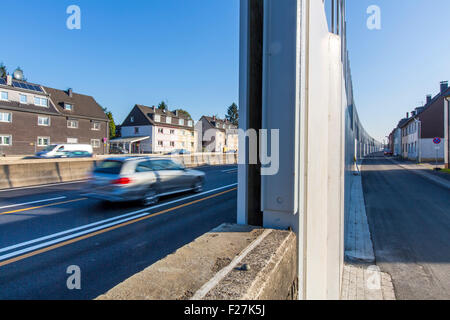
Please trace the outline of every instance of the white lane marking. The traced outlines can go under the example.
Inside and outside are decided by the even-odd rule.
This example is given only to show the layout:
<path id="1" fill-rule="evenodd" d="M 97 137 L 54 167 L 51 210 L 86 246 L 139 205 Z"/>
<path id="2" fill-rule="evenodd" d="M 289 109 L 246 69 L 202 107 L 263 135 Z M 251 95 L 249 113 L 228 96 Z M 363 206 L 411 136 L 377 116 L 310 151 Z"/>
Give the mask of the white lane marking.
<path id="1" fill-rule="evenodd" d="M 54 201 L 55 200 L 59 200 L 67 198 L 66 196 L 62 196 L 60 197 L 52 198 L 48 199 L 33 201 L 24 203 L 16 204 L 5 206 L 0 207 L 0 209 L 4 209 L 9 208 L 22 206 L 39 203 L 46 202 Z"/>
<path id="2" fill-rule="evenodd" d="M 273 231 L 269 229 L 266 230 L 254 241 L 238 256 L 234 258 L 232 262 L 221 270 L 211 279 L 198 290 L 193 296 L 190 300 L 200 300 L 204 298 L 209 291 L 213 288 L 231 271 L 258 245 Z"/>
<path id="3" fill-rule="evenodd" d="M 31 247 L 30 247 L 4 255 L 0 256 L 0 261 L 11 257 L 39 249 L 57 243 L 86 234 L 125 222 L 144 216 L 149 215 L 149 211 L 161 207 L 177 203 L 196 197 L 237 186 L 237 183 L 207 191 L 175 200 L 132 212 L 119 216 L 107 219 L 61 232 L 35 239 L 0 249 L 0 252 L 4 252 L 29 245 L 34 243 L 43 241 L 70 233 L 95 226 L 97 227 L 64 237 L 60 238 Z M 116 221 L 108 224 L 108 222 L 112 221 L 120 219 L 123 220 Z"/>
<path id="4" fill-rule="evenodd" d="M 233 169 L 224 170 L 220 171 L 223 173 L 227 173 L 235 171 L 239 170 L 237 169 L 239 168 L 235 168 Z"/>
<path id="5" fill-rule="evenodd" d="M 82 183 L 83 183 L 89 180 L 87 180 L 80 180 L 78 181 L 68 182 L 49 184 L 42 185 L 23 187 L 13 188 L 5 189 L 1 189 L 0 192 L 10 192 L 23 190 L 30 189 L 36 189 L 48 187 L 64 185 Z"/>

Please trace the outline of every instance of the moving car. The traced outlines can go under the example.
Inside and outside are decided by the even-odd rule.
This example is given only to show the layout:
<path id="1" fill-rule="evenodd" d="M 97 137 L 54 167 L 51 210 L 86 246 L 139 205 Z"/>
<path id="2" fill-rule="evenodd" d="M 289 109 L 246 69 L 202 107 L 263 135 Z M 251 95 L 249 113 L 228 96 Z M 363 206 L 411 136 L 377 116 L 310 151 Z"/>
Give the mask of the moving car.
<path id="1" fill-rule="evenodd" d="M 205 174 L 200 171 L 187 169 L 183 166 L 170 159 L 143 157 L 122 157 L 118 158 L 109 158 L 104 160 L 95 167 L 92 173 L 90 181 L 87 187 L 90 191 L 83 196 L 113 202 L 134 201 L 139 200 L 145 205 L 151 205 L 157 203 L 161 196 L 169 195 L 188 191 L 201 192 L 203 189 Z"/>
<path id="2" fill-rule="evenodd" d="M 47 147 L 41 151 L 36 153 L 36 157 L 43 158 L 58 158 L 69 157 L 73 154 L 78 152 L 78 155 L 83 155 L 83 157 L 93 157 L 93 146 L 86 144 L 55 144 Z"/>

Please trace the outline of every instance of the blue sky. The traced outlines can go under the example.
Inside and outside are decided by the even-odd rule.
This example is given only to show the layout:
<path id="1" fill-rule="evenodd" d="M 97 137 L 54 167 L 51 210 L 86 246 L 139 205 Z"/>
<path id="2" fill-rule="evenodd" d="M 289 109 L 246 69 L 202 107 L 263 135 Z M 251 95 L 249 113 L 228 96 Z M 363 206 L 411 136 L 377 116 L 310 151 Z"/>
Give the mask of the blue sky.
<path id="1" fill-rule="evenodd" d="M 101 105 L 112 110 L 117 122 L 122 122 L 134 104 L 156 105 L 164 99 L 171 108 L 178 107 L 188 110 L 196 121 L 203 114 L 217 114 L 223 117 L 228 106 L 238 100 L 239 0 L 137 0 L 127 1 L 91 0 L 76 1 L 54 0 L 15 0 L 2 2 L 2 16 L 0 28 L 9 32 L 2 32 L 3 47 L 0 57 L 11 73 L 17 66 L 21 66 L 28 81 L 62 89 L 72 87 L 74 91 L 94 96 Z M 66 8 L 74 3 L 81 8 L 81 30 L 67 30 L 66 25 Z"/>
<path id="2" fill-rule="evenodd" d="M 450 11 L 450 1 L 446 0 L 348 0 L 348 44 L 350 52 L 355 98 L 359 114 L 368 132 L 381 141 L 397 125 L 398 121 L 415 108 L 424 103 L 427 94 L 438 94 L 440 81 L 450 80 L 450 27 L 448 15 Z M 378 5 L 381 10 L 381 30 L 370 31 L 365 25 L 369 15 L 365 12 L 370 5 Z"/>
<path id="3" fill-rule="evenodd" d="M 29 81 L 61 89 L 73 88 L 77 92 L 93 95 L 101 105 L 113 111 L 117 122 L 121 122 L 134 104 L 156 105 L 163 99 L 172 107 L 179 107 L 189 110 L 195 120 L 204 114 L 224 115 L 228 106 L 238 100 L 239 0 L 136 0 L 130 1 L 78 0 L 2 1 L 2 17 L 0 24 L 3 42 L 0 58 L 11 71 L 20 64 Z M 427 94 L 437 94 L 441 80 L 450 80 L 450 64 L 448 60 L 450 45 L 448 38 L 449 25 L 446 17 L 450 11 L 450 0 L 348 0 L 348 37 L 357 108 L 367 131 L 378 139 L 383 139 L 405 114 L 421 104 Z M 82 30 L 67 30 L 66 25 L 66 8 L 73 4 L 80 6 L 82 15 Z M 371 31 L 366 28 L 367 7 L 374 4 L 381 7 L 382 28 L 378 31 Z"/>

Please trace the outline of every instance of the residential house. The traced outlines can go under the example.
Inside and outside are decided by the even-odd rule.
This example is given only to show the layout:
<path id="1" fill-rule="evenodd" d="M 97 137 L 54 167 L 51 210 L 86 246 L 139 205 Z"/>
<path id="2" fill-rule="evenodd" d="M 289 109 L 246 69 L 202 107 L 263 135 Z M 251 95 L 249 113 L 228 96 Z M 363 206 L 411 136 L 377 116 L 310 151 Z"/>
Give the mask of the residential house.
<path id="1" fill-rule="evenodd" d="M 31 155 L 53 144 L 71 143 L 92 144 L 95 154 L 104 154 L 107 150 L 106 145 L 109 135 L 108 119 L 103 110 L 93 97 L 76 93 L 71 89 L 64 91 L 16 79 L 8 75 L 6 78 L 0 78 L 0 155 Z"/>
<path id="2" fill-rule="evenodd" d="M 135 105 L 121 126 L 121 138 L 112 140 L 111 144 L 118 145 L 132 153 L 166 153 L 178 149 L 183 149 L 192 153 L 197 150 L 197 133 L 195 130 L 193 120 L 189 117 L 176 111 L 163 110 L 155 107 L 150 107 L 142 105 Z"/>
<path id="3" fill-rule="evenodd" d="M 450 92 L 447 80 L 440 83 L 440 92 L 435 96 L 428 95 L 426 104 L 422 107 L 416 108 L 411 115 L 407 114 L 407 120 L 403 122 L 400 127 L 402 131 L 402 156 L 406 159 L 418 161 L 431 161 L 436 159 L 441 162 L 444 158 L 444 150 L 443 143 L 437 147 L 433 142 L 434 138 L 439 138 L 444 142 L 444 104 L 445 98 Z"/>
<path id="4" fill-rule="evenodd" d="M 238 132 L 237 127 L 227 120 L 223 120 L 215 117 L 202 116 L 200 120 L 196 123 L 196 128 L 199 133 L 199 139 L 198 143 L 200 150 L 198 151 L 215 152 L 238 152 Z"/>

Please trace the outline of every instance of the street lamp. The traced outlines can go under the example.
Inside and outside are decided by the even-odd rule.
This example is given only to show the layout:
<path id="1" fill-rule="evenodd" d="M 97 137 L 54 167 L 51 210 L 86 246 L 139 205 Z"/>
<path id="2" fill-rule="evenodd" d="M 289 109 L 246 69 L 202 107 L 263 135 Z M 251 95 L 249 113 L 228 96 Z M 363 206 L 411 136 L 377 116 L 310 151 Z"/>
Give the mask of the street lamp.
<path id="1" fill-rule="evenodd" d="M 417 160 L 419 164 L 421 161 L 421 148 L 420 144 L 421 130 L 421 121 L 416 118 L 414 118 L 414 121 L 417 125 L 417 132 L 416 130 L 417 136 L 417 147 L 416 151 L 417 155 Z"/>

